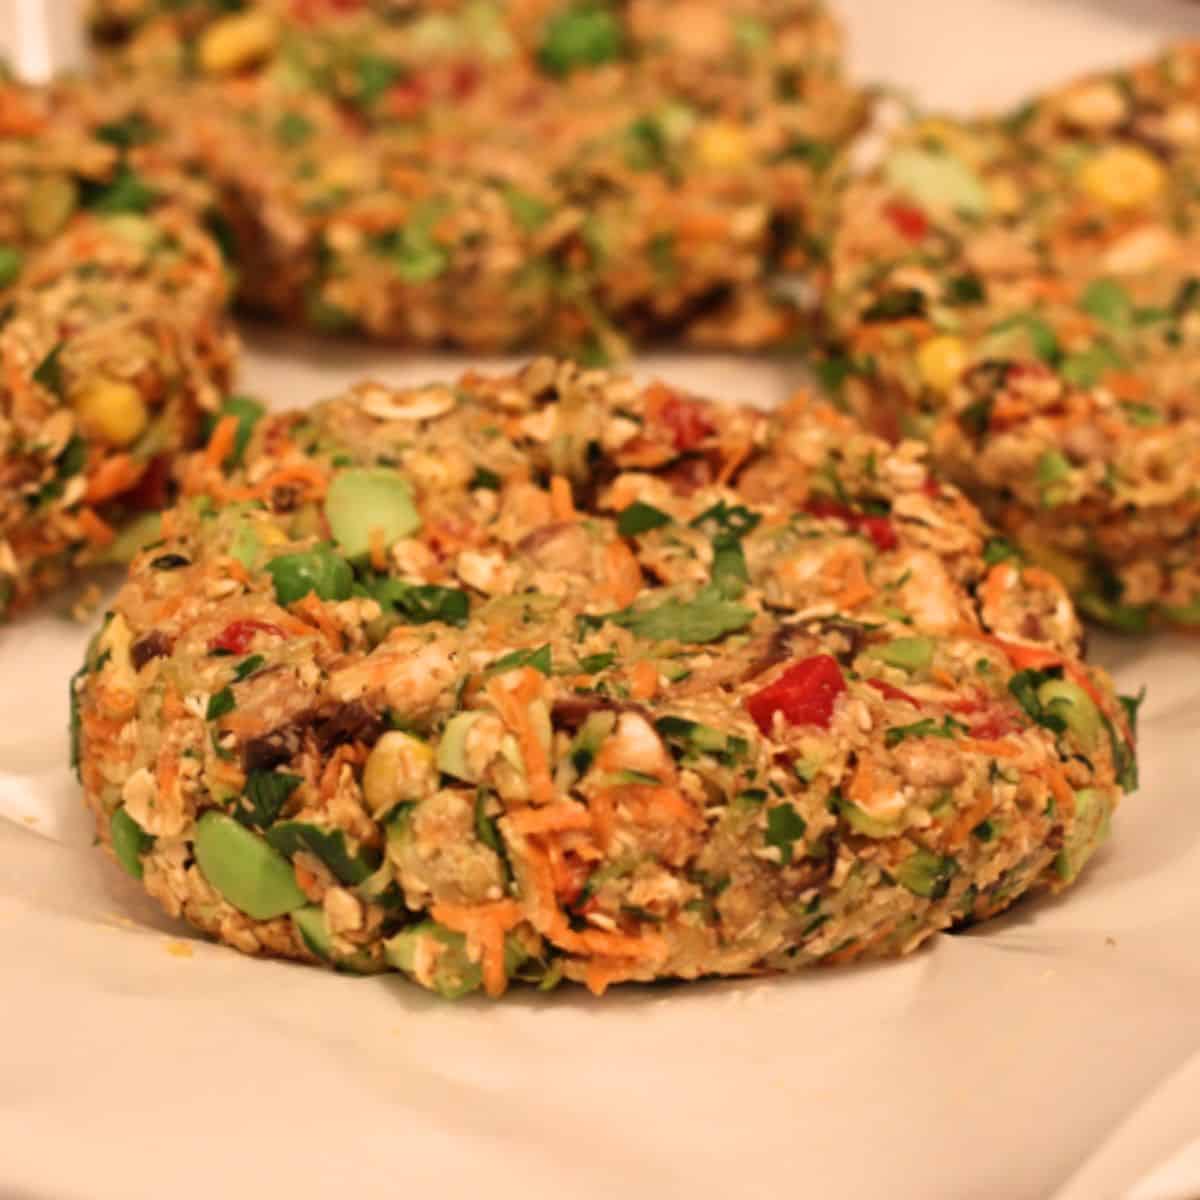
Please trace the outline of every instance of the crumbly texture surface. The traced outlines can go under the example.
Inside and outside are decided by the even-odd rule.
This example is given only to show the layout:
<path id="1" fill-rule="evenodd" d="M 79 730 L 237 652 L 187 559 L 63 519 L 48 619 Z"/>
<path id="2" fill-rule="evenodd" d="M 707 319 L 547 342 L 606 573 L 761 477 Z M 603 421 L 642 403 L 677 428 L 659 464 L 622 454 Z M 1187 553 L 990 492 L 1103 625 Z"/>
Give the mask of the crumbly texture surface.
<path id="1" fill-rule="evenodd" d="M 823 6 L 811 0 L 653 0 L 626 4 L 561 2 L 414 4 L 300 4 L 266 0 L 251 6 L 100 4 L 93 18 L 111 73 L 140 82 L 177 158 L 212 182 L 241 272 L 243 302 L 253 308 L 324 328 L 356 330 L 393 342 L 489 350 L 535 345 L 596 361 L 622 354 L 633 344 L 660 340 L 753 349 L 786 342 L 797 330 L 797 311 L 775 288 L 780 275 L 811 269 L 813 202 L 829 166 L 860 122 L 862 99 L 841 75 L 839 31 Z"/>
<path id="2" fill-rule="evenodd" d="M 58 95 L 0 84 L 0 479 L 0 616 L 61 581 L 70 568 L 84 562 L 120 561 L 150 516 L 128 529 L 128 519 L 164 504 L 172 459 L 200 441 L 203 414 L 216 408 L 228 384 L 237 347 L 225 317 L 228 289 L 225 269 L 215 243 L 194 224 L 191 205 L 179 203 L 187 186 L 155 191 L 130 167 L 121 128 L 89 117 L 75 104 L 60 107 Z"/>
<path id="3" fill-rule="evenodd" d="M 1029 558 L 1060 573 L 1088 615 L 1136 632 L 1157 620 L 1200 626 L 1200 411 L 1196 399 L 1196 350 L 1200 337 L 1195 180 L 1200 161 L 1200 48 L 1185 45 L 1129 71 L 1080 80 L 1001 118 L 967 122 L 926 117 L 902 131 L 875 170 L 849 183 L 833 216 L 826 314 L 836 353 L 826 367 L 848 404 L 894 435 L 899 430 L 929 438 L 935 464 L 968 489 Z"/>
<path id="4" fill-rule="evenodd" d="M 188 500 L 166 516 L 160 542 L 142 552 L 72 686 L 77 764 L 103 842 L 168 910 L 236 948 L 371 972 L 394 969 L 447 996 L 576 979 L 599 993 L 616 981 L 767 973 L 908 953 L 935 931 L 991 916 L 1031 889 L 1059 889 L 1077 877 L 1136 772 L 1129 714 L 1103 672 L 1083 663 L 1079 625 L 1062 586 L 1047 572 L 993 559 L 994 541 L 967 499 L 930 478 L 919 442 L 892 448 L 806 396 L 771 416 L 543 358 L 514 374 L 401 391 L 371 382 L 303 414 L 231 410 L 185 472 Z"/>

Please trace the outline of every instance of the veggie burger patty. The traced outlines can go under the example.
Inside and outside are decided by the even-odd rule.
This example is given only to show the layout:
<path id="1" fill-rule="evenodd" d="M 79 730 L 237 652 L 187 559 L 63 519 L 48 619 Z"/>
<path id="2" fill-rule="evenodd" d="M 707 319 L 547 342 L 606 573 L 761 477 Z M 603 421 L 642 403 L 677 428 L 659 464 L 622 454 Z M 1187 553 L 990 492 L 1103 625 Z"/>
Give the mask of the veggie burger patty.
<path id="1" fill-rule="evenodd" d="M 151 188 L 130 166 L 138 125 L 111 122 L 52 91 L 31 91 L 0 82 L 0 515 L 0 617 L 60 580 L 77 563 L 121 560 L 131 535 L 124 523 L 164 504 L 173 456 L 197 443 L 205 410 L 215 410 L 229 383 L 237 344 L 226 318 L 227 278 L 218 248 L 195 223 L 180 190 Z"/>
<path id="2" fill-rule="evenodd" d="M 1200 47 L 1190 44 L 1123 73 L 1084 78 L 1000 118 L 963 122 L 926 117 L 903 131 L 875 170 L 846 187 L 833 224 L 827 313 L 837 351 L 826 372 L 852 406 L 884 426 L 929 438 L 935 465 L 966 488 L 1027 557 L 1059 573 L 1091 617 L 1136 633 L 1156 621 L 1200 627 L 1200 278 L 1195 181 L 1200 165 Z"/>
<path id="3" fill-rule="evenodd" d="M 149 108 L 173 150 L 214 184 L 248 306 L 322 328 L 358 330 L 393 342 L 490 350 L 526 345 L 597 358 L 621 353 L 629 341 L 663 339 L 749 348 L 778 343 L 795 331 L 796 313 L 774 291 L 778 274 L 811 269 L 813 200 L 828 167 L 860 122 L 862 97 L 842 76 L 840 31 L 815 0 L 548 0 L 405 4 L 272 0 L 233 5 L 203 1 L 141 4 L 96 4 L 92 21 L 110 74 L 148 84 Z"/>
<path id="4" fill-rule="evenodd" d="M 775 972 L 908 953 L 935 931 L 994 915 L 1027 891 L 1070 884 L 1106 833 L 1121 792 L 1135 784 L 1132 715 L 1103 672 L 1082 661 L 1080 628 L 1062 584 L 1043 570 L 994 559 L 995 540 L 961 492 L 930 477 L 919 442 L 891 447 L 805 395 L 774 415 L 709 403 L 667 387 L 541 358 L 516 373 L 401 390 L 369 382 L 310 411 L 269 414 L 234 404 L 183 472 L 186 500 L 164 516 L 161 540 L 139 554 L 72 687 L 76 759 L 103 844 L 168 910 L 236 948 L 366 972 L 398 970 L 445 996 L 575 979 L 600 992 L 613 982 Z"/>

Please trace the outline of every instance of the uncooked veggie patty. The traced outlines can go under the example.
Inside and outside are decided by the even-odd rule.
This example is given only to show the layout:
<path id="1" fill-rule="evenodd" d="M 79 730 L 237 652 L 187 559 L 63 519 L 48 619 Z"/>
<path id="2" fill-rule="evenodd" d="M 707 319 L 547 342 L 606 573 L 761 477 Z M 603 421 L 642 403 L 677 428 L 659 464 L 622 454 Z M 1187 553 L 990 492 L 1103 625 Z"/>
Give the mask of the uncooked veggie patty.
<path id="1" fill-rule="evenodd" d="M 829 368 L 852 407 L 931 440 L 934 463 L 971 492 L 991 519 L 1033 560 L 1060 573 L 1089 616 L 1137 632 L 1155 620 L 1200 627 L 1200 408 L 1197 403 L 1200 290 L 1195 179 L 1200 163 L 1200 49 L 1189 45 L 1124 73 L 1083 79 L 1001 118 L 963 123 L 927 117 L 901 133 L 877 170 L 847 188 L 836 217 L 827 310 L 840 353 Z"/>
<path id="2" fill-rule="evenodd" d="M 1027 891 L 1070 884 L 1103 837 L 1122 791 L 1136 783 L 1131 716 L 1103 672 L 1082 662 L 1079 626 L 1063 587 L 1043 570 L 987 561 L 993 541 L 969 501 L 929 476 L 919 442 L 890 447 L 804 395 L 776 415 L 707 403 L 667 387 L 541 359 L 515 374 L 400 390 L 369 382 L 308 412 L 230 411 L 185 472 L 188 499 L 164 518 L 161 541 L 140 554 L 72 687 L 77 763 L 104 844 L 165 908 L 236 948 L 370 972 L 396 969 L 446 996 L 577 979 L 599 992 L 614 981 L 754 974 L 908 953 L 935 931 L 995 914 Z"/>
<path id="3" fill-rule="evenodd" d="M 77 563 L 120 560 L 131 536 L 126 521 L 163 505 L 173 457 L 198 444 L 204 411 L 215 409 L 228 384 L 237 344 L 225 317 L 228 278 L 217 247 L 193 221 L 191 208 L 150 187 L 129 167 L 128 127 L 87 120 L 79 107 L 59 108 L 57 95 L 0 84 L 0 517 L 0 616 L 59 581 Z"/>
<path id="4" fill-rule="evenodd" d="M 859 94 L 841 75 L 839 30 L 814 0 L 659 0 L 630 4 L 536 0 L 532 3 L 308 4 L 266 0 L 231 13 L 227 4 L 99 5 L 94 27 L 123 48 L 106 59 L 119 76 L 149 82 L 153 112 L 175 154 L 213 181 L 241 269 L 242 299 L 250 307 L 325 328 L 354 329 L 400 343 L 494 349 L 524 345 L 598 358 L 620 353 L 629 340 L 665 339 L 751 348 L 781 342 L 795 330 L 795 310 L 773 293 L 778 275 L 811 267 L 813 196 L 863 110 Z"/>

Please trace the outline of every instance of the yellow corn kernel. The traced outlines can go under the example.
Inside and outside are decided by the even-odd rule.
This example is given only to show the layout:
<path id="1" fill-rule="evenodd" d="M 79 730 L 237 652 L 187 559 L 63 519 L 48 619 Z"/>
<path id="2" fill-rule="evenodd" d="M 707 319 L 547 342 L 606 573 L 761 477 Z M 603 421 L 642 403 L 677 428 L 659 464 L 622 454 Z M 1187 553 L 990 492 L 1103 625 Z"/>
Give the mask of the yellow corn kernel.
<path id="1" fill-rule="evenodd" d="M 1006 175 L 998 175 L 988 180 L 986 184 L 990 211 L 1001 216 L 1009 216 L 1017 214 L 1024 204 L 1023 194 L 1013 179 Z"/>
<path id="2" fill-rule="evenodd" d="M 362 786 L 367 805 L 373 815 L 382 815 L 399 803 L 416 801 L 431 792 L 436 782 L 436 757 L 434 749 L 425 742 L 400 731 L 390 731 L 383 735 L 372 750 L 364 767 Z"/>
<path id="3" fill-rule="evenodd" d="M 1079 185 L 1088 195 L 1105 206 L 1116 210 L 1137 208 L 1151 202 L 1163 192 L 1166 182 L 1166 174 L 1162 165 L 1147 151 L 1139 147 L 1127 145 L 1117 145 L 1104 150 L 1084 164 L 1079 176 Z"/>
<path id="4" fill-rule="evenodd" d="M 948 392 L 958 380 L 969 361 L 968 351 L 962 339 L 951 335 L 939 335 L 924 341 L 917 351 L 917 365 L 922 381 L 933 390 L 942 393 Z"/>
<path id="5" fill-rule="evenodd" d="M 321 179 L 330 188 L 353 188 L 363 186 L 370 180 L 370 166 L 362 156 L 352 153 L 331 156 L 321 167 Z"/>
<path id="6" fill-rule="evenodd" d="M 144 400 L 138 390 L 127 382 L 109 379 L 95 379 L 84 384 L 72 395 L 72 402 L 81 424 L 86 431 L 115 447 L 125 447 L 135 441 L 147 427 L 149 416 Z"/>
<path id="7" fill-rule="evenodd" d="M 695 145 L 697 156 L 704 165 L 719 169 L 734 169 L 746 164 L 750 156 L 749 140 L 743 128 L 732 122 L 718 120 L 705 125 L 697 132 Z"/>
<path id="8" fill-rule="evenodd" d="M 264 11 L 252 9 L 219 19 L 207 29 L 200 40 L 198 48 L 198 61 L 204 72 L 211 75 L 228 74 L 244 68 L 265 57 L 273 50 L 278 41 L 279 29 L 274 17 Z"/>

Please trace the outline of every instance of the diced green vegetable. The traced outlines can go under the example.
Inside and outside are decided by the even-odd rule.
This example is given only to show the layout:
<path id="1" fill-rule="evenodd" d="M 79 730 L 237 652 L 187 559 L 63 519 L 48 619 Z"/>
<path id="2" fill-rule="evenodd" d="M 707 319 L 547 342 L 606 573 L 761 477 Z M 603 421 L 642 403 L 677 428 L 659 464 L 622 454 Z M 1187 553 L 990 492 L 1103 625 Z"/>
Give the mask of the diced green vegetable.
<path id="1" fill-rule="evenodd" d="M 933 718 L 925 718 L 909 725 L 892 727 L 885 732 L 885 747 L 892 748 L 908 739 L 934 737 L 948 739 L 953 739 L 958 733 L 966 732 L 967 726 L 947 714 L 940 723 Z"/>
<path id="2" fill-rule="evenodd" d="M 64 398 L 64 378 L 60 359 L 66 343 L 60 341 L 46 354 L 35 369 L 32 376 L 33 380 L 60 399 Z"/>
<path id="3" fill-rule="evenodd" d="M 895 149 L 886 161 L 884 170 L 889 185 L 904 193 L 921 205 L 935 210 L 959 212 L 971 216 L 981 216 L 990 209 L 986 187 L 975 171 L 960 159 L 945 151 L 909 146 Z"/>
<path id="4" fill-rule="evenodd" d="M 280 772 L 263 770 L 250 770 L 247 775 L 243 798 L 234 811 L 235 818 L 244 824 L 264 829 L 273 824 L 292 793 L 303 782 L 300 776 Z"/>
<path id="5" fill-rule="evenodd" d="M 339 829 L 326 829 L 311 823 L 293 820 L 274 824 L 266 833 L 267 840 L 273 848 L 289 857 L 304 849 L 322 861 L 344 885 L 360 884 L 380 867 L 379 853 L 366 847 L 355 851 L 351 849 L 343 831 Z"/>
<path id="6" fill-rule="evenodd" d="M 1088 285 L 1080 299 L 1080 309 L 1111 326 L 1120 329 L 1127 328 L 1133 323 L 1134 309 L 1132 300 L 1125 288 L 1114 279 L 1095 279 Z"/>
<path id="7" fill-rule="evenodd" d="M 1111 807 L 1109 798 L 1098 789 L 1085 789 L 1075 793 L 1075 813 L 1070 832 L 1054 863 L 1056 872 L 1062 880 L 1069 882 L 1075 879 L 1095 850 L 1108 836 L 1111 818 Z"/>
<path id="8" fill-rule="evenodd" d="M 932 663 L 934 652 L 934 644 L 931 639 L 922 637 L 907 637 L 897 639 L 882 645 L 871 647 L 868 653 L 886 664 L 908 671 L 920 671 L 928 668 Z"/>
<path id="9" fill-rule="evenodd" d="M 231 688 L 227 686 L 209 697 L 206 712 L 206 720 L 216 720 L 230 712 L 236 708 L 236 701 Z"/>
<path id="10" fill-rule="evenodd" d="M 755 617 L 755 611 L 720 598 L 720 593 L 705 588 L 690 601 L 670 600 L 654 608 L 639 610 L 629 609 L 610 615 L 608 619 L 632 631 L 636 636 L 650 640 L 700 644 L 715 641 L 747 627 Z"/>
<path id="11" fill-rule="evenodd" d="M 386 613 L 398 614 L 406 624 L 423 624 L 438 622 L 460 627 L 466 624 L 470 609 L 469 597 L 464 591 L 433 585 L 416 585 L 392 578 L 375 576 L 367 579 L 366 592 L 378 602 Z"/>
<path id="12" fill-rule="evenodd" d="M 912 893 L 934 901 L 942 899 L 948 892 L 953 876 L 958 870 L 958 863 L 951 857 L 941 857 L 923 848 L 918 850 L 901 864 L 895 873 L 897 881 Z"/>
<path id="13" fill-rule="evenodd" d="M 303 144 L 310 138 L 314 130 L 312 122 L 298 112 L 287 112 L 280 117 L 275 126 L 275 137 L 282 145 L 293 148 Z"/>
<path id="14" fill-rule="evenodd" d="M 551 75 L 564 76 L 577 69 L 601 65 L 622 56 L 624 48 L 624 37 L 619 17 L 604 3 L 594 0 L 580 0 L 564 7 L 547 21 L 537 56 L 541 68 Z"/>
<path id="15" fill-rule="evenodd" d="M 601 711 L 589 715 L 577 732 L 572 742 L 569 753 L 570 760 L 576 771 L 580 776 L 584 775 L 590 767 L 603 743 L 612 732 L 616 724 L 616 714 L 611 711 Z"/>
<path id="16" fill-rule="evenodd" d="M 551 648 L 548 643 L 535 649 L 513 651 L 490 664 L 484 673 L 487 678 L 514 669 L 526 666 L 532 667 L 547 676 L 552 674 L 553 669 Z"/>
<path id="17" fill-rule="evenodd" d="M 122 164 L 109 183 L 102 185 L 87 185 L 84 190 L 83 205 L 95 212 L 110 214 L 125 213 L 143 213 L 149 210 L 159 196 L 128 164 Z"/>
<path id="18" fill-rule="evenodd" d="M 623 537 L 632 537 L 652 530 L 670 524 L 672 519 L 668 514 L 646 503 L 635 501 L 619 514 L 617 524 L 618 533 Z"/>
<path id="19" fill-rule="evenodd" d="M 795 842 L 803 837 L 807 827 L 807 823 L 791 804 L 784 803 L 768 808 L 765 840 L 768 845 L 776 847 L 780 850 L 782 865 L 789 865 L 793 860 Z"/>
<path id="20" fill-rule="evenodd" d="M 1094 702 L 1084 689 L 1074 682 L 1064 679 L 1049 679 L 1037 688 L 1037 697 L 1044 713 L 1056 715 L 1074 733 L 1085 750 L 1093 750 L 1099 745 L 1103 732 L 1101 715 Z"/>
<path id="21" fill-rule="evenodd" d="M 268 920 L 287 914 L 307 904 L 307 899 L 296 883 L 291 864 L 265 840 L 226 815 L 210 810 L 201 817 L 196 826 L 194 850 L 198 866 L 205 879 L 235 908 L 256 920 Z"/>
<path id="22" fill-rule="evenodd" d="M 520 228 L 529 233 L 534 233 L 545 225 L 553 211 L 550 205 L 542 200 L 513 186 L 505 187 L 504 197 L 515 222 Z"/>
<path id="23" fill-rule="evenodd" d="M 433 990 L 446 999 L 457 999 L 479 989 L 482 984 L 482 971 L 480 965 L 471 961 L 467 954 L 465 936 L 432 921 L 424 921 L 397 934 L 384 943 L 384 953 L 388 962 L 397 969 L 413 977 L 420 943 L 426 939 L 434 939 L 439 945 L 439 952 L 433 959 L 434 965 L 432 983 Z"/>
<path id="24" fill-rule="evenodd" d="M 110 834 L 114 853 L 121 866 L 134 878 L 141 879 L 143 875 L 143 865 L 140 857 L 153 847 L 155 839 L 144 831 L 133 819 L 123 806 L 115 809 L 110 821 Z"/>
<path id="25" fill-rule="evenodd" d="M 750 743 L 745 739 L 722 731 L 690 719 L 676 716 L 664 716 L 655 721 L 655 728 L 663 739 L 686 754 L 712 755 L 720 759 L 731 762 L 740 759 L 747 751 Z"/>
<path id="26" fill-rule="evenodd" d="M 883 293 L 861 313 L 862 321 L 868 323 L 883 322 L 925 316 L 927 300 L 922 290 L 911 289 L 894 289 Z"/>
<path id="27" fill-rule="evenodd" d="M 372 532 L 379 530 L 386 548 L 398 540 L 409 536 L 421 527 L 421 519 L 414 503 L 411 489 L 405 478 L 391 468 L 349 468 L 337 473 L 330 484 L 324 504 L 324 511 L 334 539 L 345 556 L 351 560 L 364 558 L 370 553 Z"/>
<path id="28" fill-rule="evenodd" d="M 1044 452 L 1039 459 L 1036 467 L 1035 476 L 1041 491 L 1041 500 L 1044 507 L 1055 507 L 1066 499 L 1065 485 L 1071 478 L 1073 471 L 1072 465 L 1060 451 L 1052 448 Z"/>
<path id="29" fill-rule="evenodd" d="M 24 257 L 20 250 L 12 246 L 0 245 L 0 287 L 7 287 L 15 281 L 21 272 L 24 262 Z"/>
<path id="30" fill-rule="evenodd" d="M 160 512 L 141 513 L 131 521 L 121 527 L 113 541 L 99 553 L 89 560 L 99 565 L 128 565 L 139 552 L 161 538 L 162 517 Z"/>
<path id="31" fill-rule="evenodd" d="M 484 714 L 471 711 L 457 713 L 447 722 L 437 748 L 437 768 L 443 773 L 466 782 L 475 783 L 480 781 L 469 765 L 467 757 L 467 740 L 470 732 Z"/>
<path id="32" fill-rule="evenodd" d="M 279 556 L 269 561 L 265 567 L 272 577 L 278 602 L 286 606 L 313 592 L 320 600 L 341 601 L 351 598 L 354 575 L 348 562 L 337 554 L 328 544 L 320 544 L 312 550 Z"/>
<path id="33" fill-rule="evenodd" d="M 209 437 L 221 418 L 227 416 L 236 417 L 238 424 L 232 448 L 222 464 L 225 469 L 229 469 L 240 464 L 255 427 L 266 411 L 265 406 L 254 398 L 243 395 L 234 395 L 225 399 L 218 413 L 206 417 L 205 428 L 205 435 Z"/>
<path id="34" fill-rule="evenodd" d="M 860 806 L 837 793 L 833 799 L 835 809 L 846 821 L 855 832 L 873 838 L 885 838 L 895 836 L 900 826 L 900 813 L 892 820 L 884 820 L 869 813 Z"/>
<path id="35" fill-rule="evenodd" d="M 1016 673 L 1009 681 L 1009 690 L 1025 712 L 1036 723 L 1056 733 L 1066 732 L 1067 723 L 1062 713 L 1046 709 L 1040 699 L 1040 690 L 1047 682 L 1059 679 L 1059 674 L 1028 669 Z"/>
<path id="36" fill-rule="evenodd" d="M 347 954 L 339 954 L 335 949 L 333 939 L 324 910 L 320 905 L 310 905 L 292 912 L 290 917 L 302 941 L 313 954 L 343 970 L 358 974 L 373 974 L 382 972 L 386 967 L 372 958 L 365 950 Z"/>

